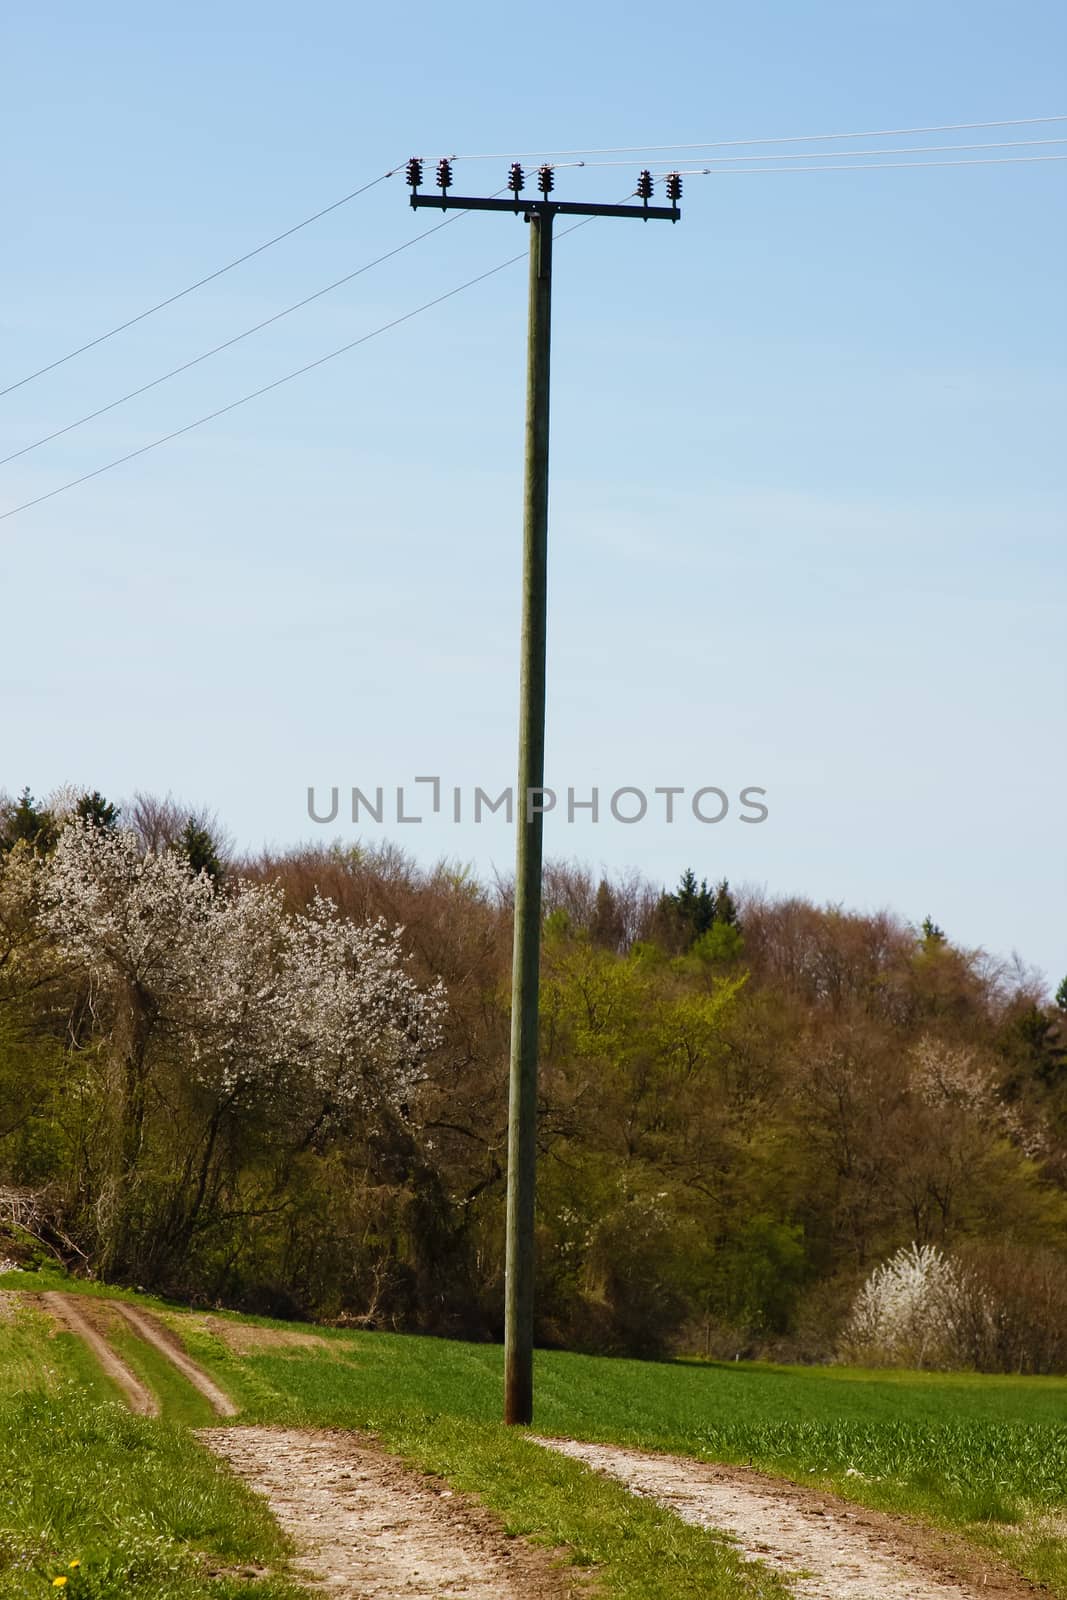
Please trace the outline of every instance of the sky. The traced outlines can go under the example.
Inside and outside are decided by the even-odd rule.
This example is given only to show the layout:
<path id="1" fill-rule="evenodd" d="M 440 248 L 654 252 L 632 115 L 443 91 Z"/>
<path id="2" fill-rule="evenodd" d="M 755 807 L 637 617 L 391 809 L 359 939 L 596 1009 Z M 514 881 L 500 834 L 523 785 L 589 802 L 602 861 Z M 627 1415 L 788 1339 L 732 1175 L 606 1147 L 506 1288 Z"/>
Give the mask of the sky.
<path id="1" fill-rule="evenodd" d="M 1067 123 L 746 149 L 777 159 L 686 180 L 680 225 L 599 219 L 560 241 L 555 255 L 547 780 L 561 798 L 546 820 L 546 852 L 672 884 L 682 872 L 940 924 L 955 941 L 1038 966 L 1055 987 L 1065 972 L 1065 415 L 1067 162 L 811 172 L 787 153 L 1067 137 Z M 442 856 L 506 875 L 514 840 L 503 814 L 470 820 L 476 787 L 494 795 L 513 781 L 516 739 L 526 283 L 522 261 L 248 405 L 0 523 L 4 574 L 0 782 L 9 792 L 75 783 L 120 798 L 144 789 L 212 808 L 241 846 L 393 839 L 427 865 Z M 1052 2 L 675 6 L 665 27 L 643 7 L 407 8 L 194 4 L 9 7 L 0 34 L 5 249 L 0 254 L 0 388 L 60 357 L 414 155 L 492 156 L 456 161 L 456 192 L 493 193 L 512 155 L 919 127 L 1067 113 L 1067 12 Z M 526 249 L 525 225 L 509 216 L 471 214 L 215 358 L 0 468 L 0 512 L 46 493 L 404 315 Z M 440 218 L 410 211 L 401 173 L 157 314 L 0 398 L 0 454 L 20 449 L 412 239 Z M 648 156 L 610 156 L 556 173 L 560 198 L 622 201 Z M 383 822 L 350 820 L 351 787 L 383 792 Z M 641 822 L 616 821 L 609 801 L 623 787 L 649 796 Z M 719 823 L 695 818 L 691 795 L 721 788 L 730 807 Z M 1067 152 L 1049 144 L 968 152 L 970 159 Z M 742 789 L 764 789 L 765 821 L 745 822 Z M 567 789 L 602 808 L 567 819 Z M 340 789 L 336 821 L 310 819 L 308 786 L 322 815 Z M 669 824 L 660 787 L 683 789 Z"/>

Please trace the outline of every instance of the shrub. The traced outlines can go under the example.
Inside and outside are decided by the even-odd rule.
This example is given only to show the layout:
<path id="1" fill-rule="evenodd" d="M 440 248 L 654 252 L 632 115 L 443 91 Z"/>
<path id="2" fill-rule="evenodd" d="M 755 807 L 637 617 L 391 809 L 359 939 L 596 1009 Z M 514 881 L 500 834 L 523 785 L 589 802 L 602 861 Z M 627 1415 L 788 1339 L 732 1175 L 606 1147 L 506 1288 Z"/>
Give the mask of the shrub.
<path id="1" fill-rule="evenodd" d="M 856 1297 L 842 1338 L 842 1352 L 848 1359 L 875 1365 L 898 1365 L 914 1367 L 956 1367 L 974 1364 L 974 1346 L 984 1335 L 985 1324 L 992 1310 L 989 1298 L 971 1272 L 957 1264 L 935 1246 L 913 1244 L 898 1251 L 869 1275 Z"/>
<path id="2" fill-rule="evenodd" d="M 981 1287 L 988 1311 L 972 1332 L 973 1363 L 981 1370 L 1025 1374 L 1051 1374 L 1067 1372 L 1067 1258 L 1050 1248 L 976 1242 L 962 1246 L 956 1256 L 962 1268 Z"/>

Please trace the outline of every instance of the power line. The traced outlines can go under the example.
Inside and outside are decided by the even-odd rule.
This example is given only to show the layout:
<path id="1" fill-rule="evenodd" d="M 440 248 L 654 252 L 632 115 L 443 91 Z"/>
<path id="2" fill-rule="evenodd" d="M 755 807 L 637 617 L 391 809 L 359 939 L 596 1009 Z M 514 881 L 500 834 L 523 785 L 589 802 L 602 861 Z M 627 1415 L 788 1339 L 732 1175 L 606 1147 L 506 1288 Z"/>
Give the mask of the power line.
<path id="1" fill-rule="evenodd" d="M 501 160 L 620 154 L 639 154 L 643 152 L 697 150 L 758 145 L 899 136 L 1035 125 L 1067 121 L 1067 113 L 1045 116 L 859 131 L 853 132 L 763 137 L 709 141 L 696 143 L 650 144 L 640 146 L 585 148 L 552 151 L 542 150 L 452 155 L 451 160 Z"/>
<path id="2" fill-rule="evenodd" d="M 469 214 L 465 211 L 458 211 L 440 223 L 240 333 L 71 423 L 48 434 L 0 459 L 2 466 L 74 430 L 194 367 L 328 294 Z"/>
<path id="3" fill-rule="evenodd" d="M 240 256 L 141 312 L 0 390 L 0 397 L 7 395 L 151 316 L 232 270 L 368 191 L 392 175 L 397 169 L 393 168 L 332 203 Z"/>
<path id="4" fill-rule="evenodd" d="M 528 256 L 524 250 L 428 301 L 305 365 L 205 415 L 89 472 L 1 513 L 0 520 L 4 520 L 42 503 L 141 456 L 194 430 L 262 396 L 366 343 L 486 280 Z M 592 217 L 561 231 L 560 238 L 585 226 Z"/>
<path id="5" fill-rule="evenodd" d="M 863 172 L 884 169 L 899 169 L 949 167 L 965 167 L 1043 162 L 1061 162 L 1067 160 L 1067 155 L 1033 155 L 1016 157 L 984 158 L 940 161 L 848 163 L 838 165 L 753 167 L 744 168 L 728 167 L 680 169 L 680 176 L 699 176 L 756 175 L 764 173 Z"/>
<path id="6" fill-rule="evenodd" d="M 735 154 L 707 159 L 722 162 L 740 162 L 757 163 L 777 160 L 800 161 L 809 159 L 830 160 L 847 157 L 864 157 L 937 152 L 1012 149 L 1067 144 L 1067 137 L 1047 137 L 1038 139 L 995 141 L 976 143 L 953 143 L 922 146 L 877 147 L 868 149 L 789 152 L 776 151 L 766 155 Z M 634 163 L 619 161 L 585 161 L 566 164 L 589 168 L 628 167 Z M 666 158 L 659 158 L 648 163 L 653 168 L 671 166 L 672 162 Z"/>

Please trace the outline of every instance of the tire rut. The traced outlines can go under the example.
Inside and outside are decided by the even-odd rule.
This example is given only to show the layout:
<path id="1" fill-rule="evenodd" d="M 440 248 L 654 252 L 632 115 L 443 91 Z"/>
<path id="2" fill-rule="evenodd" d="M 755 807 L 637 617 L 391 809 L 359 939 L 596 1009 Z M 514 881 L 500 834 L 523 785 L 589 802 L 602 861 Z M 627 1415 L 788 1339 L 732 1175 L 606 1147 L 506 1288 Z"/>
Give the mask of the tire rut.
<path id="1" fill-rule="evenodd" d="M 761 1562 L 789 1580 L 797 1600 L 1019 1600 L 1042 1592 L 995 1560 L 947 1535 L 749 1470 L 611 1446 L 530 1436 L 531 1443 L 578 1460 L 624 1484 L 633 1494 L 650 1497 L 688 1523 L 732 1535 L 748 1559 Z"/>
<path id="2" fill-rule="evenodd" d="M 119 1388 L 131 1410 L 139 1415 L 158 1416 L 160 1412 L 159 1400 L 131 1370 L 84 1314 L 75 1297 L 64 1295 L 56 1291 L 47 1291 L 41 1295 L 41 1303 L 58 1321 L 87 1345 L 96 1358 L 102 1370 Z"/>
<path id="3" fill-rule="evenodd" d="M 293 1538 L 299 1552 L 294 1564 L 302 1578 L 329 1593 L 345 1594 L 355 1600 L 565 1600 L 576 1591 L 547 1552 L 507 1536 L 489 1513 L 442 1486 L 441 1481 L 421 1475 L 346 1433 L 251 1426 L 200 1430 L 197 1436 L 267 1501 L 281 1528 Z"/>
<path id="4" fill-rule="evenodd" d="M 177 1336 L 145 1313 L 125 1302 L 115 1301 L 115 1305 L 123 1317 L 144 1340 L 165 1356 L 198 1392 L 207 1399 L 219 1417 L 232 1417 L 238 1413 L 238 1407 L 213 1379 L 195 1362 L 190 1358 L 181 1346 Z"/>

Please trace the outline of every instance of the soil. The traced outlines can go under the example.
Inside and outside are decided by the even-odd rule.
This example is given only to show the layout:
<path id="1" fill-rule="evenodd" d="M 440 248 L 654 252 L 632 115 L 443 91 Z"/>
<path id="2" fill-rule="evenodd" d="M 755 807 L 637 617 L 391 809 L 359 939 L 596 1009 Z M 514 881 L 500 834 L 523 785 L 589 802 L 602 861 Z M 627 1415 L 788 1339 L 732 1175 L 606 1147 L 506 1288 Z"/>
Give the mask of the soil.
<path id="1" fill-rule="evenodd" d="M 532 1437 L 532 1442 L 575 1458 L 623 1483 L 634 1493 L 650 1497 L 689 1523 L 731 1534 L 745 1555 L 790 1578 L 797 1600 L 1025 1600 L 1043 1591 L 957 1539 L 899 1517 L 891 1517 L 755 1471 L 601 1445 Z"/>
<path id="2" fill-rule="evenodd" d="M 449 1490 L 439 1479 L 419 1475 L 355 1436 L 343 1432 L 252 1427 L 199 1430 L 198 1437 L 228 1463 L 255 1490 L 265 1496 L 278 1523 L 297 1545 L 296 1571 L 329 1593 L 343 1593 L 355 1600 L 529 1600 L 564 1600 L 585 1590 L 583 1580 L 562 1571 L 552 1553 L 506 1535 L 489 1513 Z"/>
<path id="3" fill-rule="evenodd" d="M 47 1291 L 40 1296 L 40 1303 L 61 1324 L 84 1341 L 92 1351 L 104 1372 L 120 1389 L 131 1410 L 140 1415 L 158 1416 L 160 1408 L 157 1398 L 126 1365 L 108 1343 L 104 1335 L 90 1319 L 94 1312 L 100 1316 L 99 1308 L 83 1298 L 65 1295 L 55 1291 Z"/>
<path id="4" fill-rule="evenodd" d="M 115 1305 L 121 1314 L 139 1335 L 164 1355 L 209 1402 L 218 1416 L 227 1417 L 236 1416 L 238 1408 L 210 1376 L 187 1355 L 177 1335 L 146 1313 L 124 1302 L 116 1301 Z"/>
<path id="5" fill-rule="evenodd" d="M 331 1349 L 330 1341 L 318 1334 L 296 1330 L 275 1329 L 231 1322 L 215 1317 L 201 1316 L 197 1318 L 198 1325 L 206 1331 L 219 1337 L 231 1352 L 241 1355 L 261 1350 Z"/>

